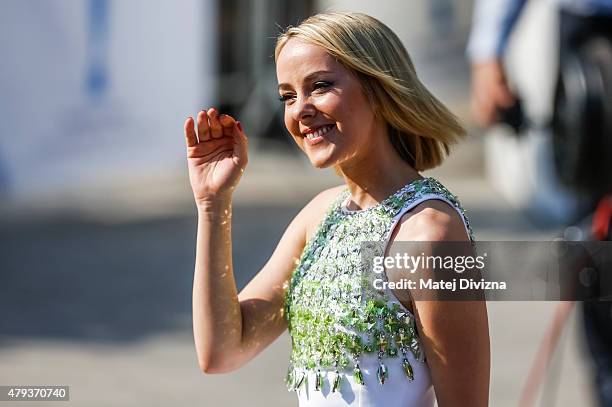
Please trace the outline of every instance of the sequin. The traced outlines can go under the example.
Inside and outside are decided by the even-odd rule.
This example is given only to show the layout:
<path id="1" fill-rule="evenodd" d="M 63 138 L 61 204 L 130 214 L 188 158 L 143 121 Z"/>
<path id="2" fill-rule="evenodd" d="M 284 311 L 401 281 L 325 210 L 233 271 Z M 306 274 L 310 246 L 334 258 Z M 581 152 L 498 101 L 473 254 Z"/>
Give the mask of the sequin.
<path id="1" fill-rule="evenodd" d="M 377 372 L 378 381 L 382 386 L 388 378 L 388 370 L 382 359 L 402 357 L 402 367 L 409 381 L 414 380 L 414 372 L 405 355 L 410 352 L 418 360 L 422 360 L 423 354 L 415 329 L 413 317 L 394 302 L 384 290 L 376 290 L 364 282 L 364 271 L 361 263 L 363 244 L 367 242 L 384 242 L 388 236 L 393 219 L 402 209 L 425 195 L 437 195 L 449 201 L 460 211 L 466 222 L 470 240 L 474 241 L 473 233 L 457 198 L 434 178 L 424 178 L 410 183 L 375 207 L 355 212 L 347 211 L 341 204 L 350 196 L 346 187 L 332 205 L 312 238 L 307 244 L 292 274 L 285 297 L 285 311 L 292 342 L 291 360 L 286 382 L 289 390 L 295 390 L 302 384 L 308 371 L 315 373 L 315 389 L 320 390 L 323 386 L 323 370 L 335 373 L 330 384 L 333 392 L 339 388 L 341 371 L 352 372 L 357 383 L 365 384 L 359 361 L 360 356 L 367 353 L 378 353 L 379 365 Z"/>
<path id="2" fill-rule="evenodd" d="M 332 387 L 332 392 L 336 392 L 339 390 L 341 383 L 341 376 L 338 370 L 337 371 L 336 369 Z"/>

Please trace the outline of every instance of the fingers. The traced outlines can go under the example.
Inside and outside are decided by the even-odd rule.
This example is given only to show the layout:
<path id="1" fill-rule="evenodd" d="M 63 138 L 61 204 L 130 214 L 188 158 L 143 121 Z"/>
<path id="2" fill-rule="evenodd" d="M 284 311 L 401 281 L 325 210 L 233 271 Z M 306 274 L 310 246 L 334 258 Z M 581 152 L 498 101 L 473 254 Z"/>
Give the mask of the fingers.
<path id="1" fill-rule="evenodd" d="M 234 129 L 236 121 L 230 116 L 223 114 L 222 113 L 219 117 L 219 121 L 222 127 L 222 132 L 223 136 L 228 137 L 233 137 L 235 129 Z"/>
<path id="2" fill-rule="evenodd" d="M 197 116 L 197 134 L 194 128 L 194 119 L 190 116 L 185 123 L 185 134 L 187 141 L 187 145 L 190 147 L 194 146 L 201 142 L 224 137 L 234 137 L 237 133 L 236 120 L 230 116 L 225 114 L 221 114 L 214 108 L 200 111 Z"/>
<path id="3" fill-rule="evenodd" d="M 194 119 L 190 116 L 185 122 L 184 126 L 184 130 L 186 141 L 187 147 L 191 147 L 195 146 L 198 142 L 194 126 Z"/>
<path id="4" fill-rule="evenodd" d="M 209 120 L 206 111 L 203 110 L 199 112 L 197 117 L 198 137 L 200 142 L 208 140 L 211 138 L 209 124 Z"/>
<path id="5" fill-rule="evenodd" d="M 508 87 L 499 83 L 494 83 L 484 87 L 474 89 L 471 99 L 471 106 L 472 114 L 478 124 L 484 127 L 490 126 L 499 120 L 499 114 L 501 110 L 508 108 L 515 102 L 515 97 Z"/>
<path id="6" fill-rule="evenodd" d="M 512 106 L 515 102 L 515 96 L 511 91 L 506 83 L 502 83 L 495 89 L 496 93 L 494 97 L 497 105 L 504 108 L 508 108 Z"/>
<path id="7" fill-rule="evenodd" d="M 211 137 L 214 139 L 223 137 L 223 132 L 221 124 L 219 121 L 219 115 L 218 111 L 214 108 L 210 108 L 207 113 L 209 118 L 210 129 Z"/>
<path id="8" fill-rule="evenodd" d="M 246 166 L 248 159 L 248 140 L 240 122 L 235 120 L 232 130 L 234 135 L 234 152 L 233 159 L 236 165 L 237 165 L 244 169 Z"/>
<path id="9" fill-rule="evenodd" d="M 511 90 L 507 81 L 504 67 L 500 60 L 495 59 L 474 64 L 472 67 L 472 113 L 477 122 L 482 126 L 488 126 L 499 120 L 500 110 L 509 108 L 515 103 L 516 97 Z"/>
<path id="10" fill-rule="evenodd" d="M 494 103 L 492 103 L 491 99 L 486 99 L 474 98 L 472 102 L 472 113 L 476 121 L 480 126 L 487 127 L 491 125 L 495 122 L 496 118 L 496 108 Z"/>

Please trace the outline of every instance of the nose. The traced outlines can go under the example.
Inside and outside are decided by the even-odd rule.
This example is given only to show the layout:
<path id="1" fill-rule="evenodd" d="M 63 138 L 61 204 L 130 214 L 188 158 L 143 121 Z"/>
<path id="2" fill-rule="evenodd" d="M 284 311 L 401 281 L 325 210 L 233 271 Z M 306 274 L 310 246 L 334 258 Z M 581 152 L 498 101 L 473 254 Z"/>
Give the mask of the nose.
<path id="1" fill-rule="evenodd" d="M 298 96 L 295 101 L 291 106 L 292 110 L 292 118 L 296 121 L 302 121 L 305 119 L 313 117 L 316 113 L 316 107 L 311 103 L 310 97 L 304 96 Z"/>

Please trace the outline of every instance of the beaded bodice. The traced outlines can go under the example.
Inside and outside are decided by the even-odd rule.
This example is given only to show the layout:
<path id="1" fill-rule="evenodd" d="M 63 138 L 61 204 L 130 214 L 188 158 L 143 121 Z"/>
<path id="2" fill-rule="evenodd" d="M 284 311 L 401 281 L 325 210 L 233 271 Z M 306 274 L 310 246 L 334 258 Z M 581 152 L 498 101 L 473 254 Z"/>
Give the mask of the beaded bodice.
<path id="1" fill-rule="evenodd" d="M 408 380 L 414 380 L 414 371 L 407 356 L 410 351 L 416 359 L 422 361 L 424 357 L 416 330 L 413 316 L 397 303 L 391 302 L 387 292 L 375 289 L 371 284 L 364 283 L 368 270 L 364 270 L 361 255 L 362 242 L 385 242 L 389 236 L 394 219 L 405 208 L 428 195 L 438 196 L 448 201 L 463 213 L 457 198 L 434 178 L 423 178 L 410 183 L 374 207 L 356 212 L 347 211 L 341 204 L 349 195 L 348 189 L 344 189 L 331 206 L 317 230 L 305 247 L 290 280 L 285 299 L 285 311 L 292 342 L 292 351 L 286 382 L 289 390 L 296 390 L 303 385 L 308 371 L 315 371 L 315 389 L 320 390 L 324 385 L 324 377 L 330 377 L 329 384 L 332 391 L 337 391 L 345 374 L 353 374 L 356 382 L 364 385 L 363 374 L 359 365 L 360 357 L 364 354 L 375 354 L 378 358 L 377 378 L 382 386 L 389 375 L 384 360 L 390 357 L 401 357 L 403 370 Z M 464 216 L 471 240 L 474 236 Z M 331 376 L 322 374 L 321 370 L 331 372 Z"/>

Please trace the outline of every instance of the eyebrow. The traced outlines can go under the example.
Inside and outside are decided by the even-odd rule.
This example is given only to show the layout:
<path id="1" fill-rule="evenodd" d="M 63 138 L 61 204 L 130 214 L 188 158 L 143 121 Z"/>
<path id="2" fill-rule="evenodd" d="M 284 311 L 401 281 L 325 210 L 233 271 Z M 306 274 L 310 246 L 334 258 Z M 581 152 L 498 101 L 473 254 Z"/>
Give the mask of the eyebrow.
<path id="1" fill-rule="evenodd" d="M 312 79 L 312 78 L 322 74 L 329 74 L 333 73 L 332 71 L 324 70 L 318 70 L 320 71 L 316 71 L 309 74 L 304 78 L 304 81 L 308 81 Z M 282 83 L 278 85 L 278 89 L 280 89 L 284 87 L 290 87 L 290 85 L 286 83 Z"/>

